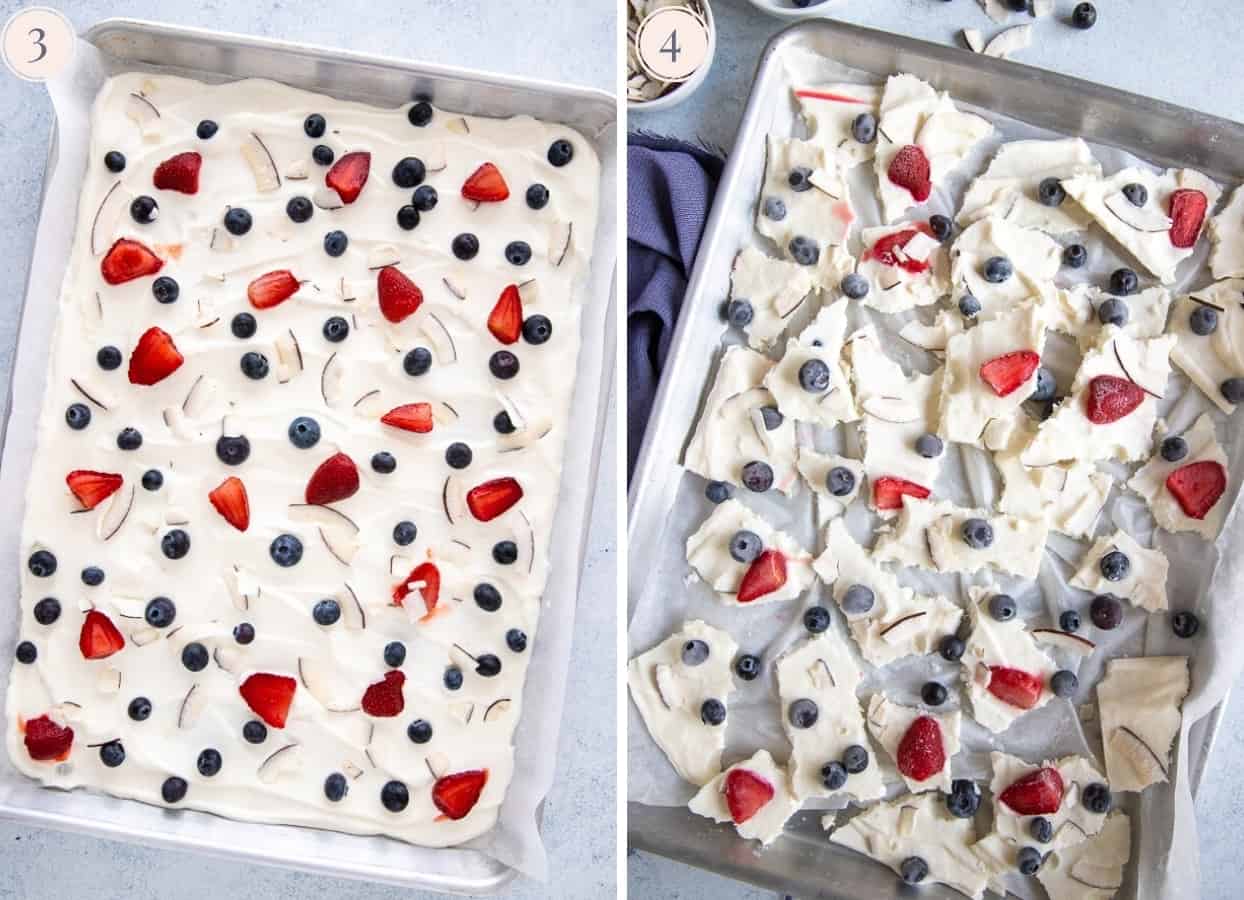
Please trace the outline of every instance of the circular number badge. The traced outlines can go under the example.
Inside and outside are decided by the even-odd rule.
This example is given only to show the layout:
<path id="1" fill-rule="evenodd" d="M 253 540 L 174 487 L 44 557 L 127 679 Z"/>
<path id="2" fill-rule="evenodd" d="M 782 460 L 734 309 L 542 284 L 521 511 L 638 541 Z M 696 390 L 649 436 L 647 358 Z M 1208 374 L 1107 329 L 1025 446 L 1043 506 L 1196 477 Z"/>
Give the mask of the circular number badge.
<path id="1" fill-rule="evenodd" d="M 654 11 L 642 21 L 637 31 L 636 44 L 639 60 L 649 76 L 657 80 L 668 82 L 683 82 L 692 76 L 707 58 L 709 38 L 708 26 L 700 16 L 685 7 L 666 7 Z"/>
<path id="2" fill-rule="evenodd" d="M 20 78 L 31 81 L 44 81 L 54 76 L 64 69 L 72 58 L 76 38 L 73 27 L 67 18 L 57 10 L 44 7 L 30 7 L 18 11 L 6 22 L 0 41 L 4 62 L 11 72 Z"/>

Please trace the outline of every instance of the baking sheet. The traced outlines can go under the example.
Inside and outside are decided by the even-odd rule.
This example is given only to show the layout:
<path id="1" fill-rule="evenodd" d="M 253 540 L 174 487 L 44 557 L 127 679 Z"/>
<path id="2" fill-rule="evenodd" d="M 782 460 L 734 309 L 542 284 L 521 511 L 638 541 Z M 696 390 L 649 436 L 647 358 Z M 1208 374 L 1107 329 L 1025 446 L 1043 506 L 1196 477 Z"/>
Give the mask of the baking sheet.
<path id="1" fill-rule="evenodd" d="M 729 260 L 746 243 L 765 246 L 752 230 L 754 207 L 763 173 L 764 133 L 803 134 L 789 90 L 792 82 L 875 81 L 884 68 L 853 69 L 804 52 L 810 44 L 831 55 L 844 43 L 830 41 L 836 31 L 880 35 L 847 26 L 817 24 L 789 30 L 770 44 L 705 241 L 708 248 L 684 305 L 685 322 L 675 340 L 675 357 L 699 359 L 677 366 L 677 379 L 665 392 L 684 394 L 682 401 L 657 400 L 665 436 L 649 440 L 637 474 L 662 484 L 632 493 L 632 552 L 644 560 L 646 589 L 632 580 L 631 656 L 658 642 L 686 618 L 701 618 L 730 630 L 746 652 L 760 652 L 769 662 L 802 634 L 802 609 L 822 598 L 842 630 L 842 618 L 820 584 L 802 602 L 743 609 L 724 607 L 698 579 L 675 591 L 689 571 L 682 544 L 713 508 L 703 496 L 704 480 L 671 470 L 695 424 L 699 393 L 711 384 L 723 329 L 714 309 L 728 291 Z M 1220 701 L 1240 668 L 1228 650 L 1244 626 L 1231 598 L 1238 577 L 1227 547 L 1244 537 L 1234 506 L 1215 548 L 1194 538 L 1156 532 L 1142 500 L 1115 487 L 1097 532 L 1120 525 L 1146 544 L 1151 539 L 1172 557 L 1171 609 L 1198 609 L 1206 626 L 1193 642 L 1174 638 L 1166 615 L 1151 616 L 1129 607 L 1121 629 L 1095 634 L 1102 649 L 1078 668 L 1081 684 L 1075 703 L 1090 699 L 1106 655 L 1191 654 L 1194 685 L 1187 701 L 1173 784 L 1151 787 L 1140 801 L 1131 795 L 1122 806 L 1134 815 L 1133 865 L 1121 896 L 1195 897 L 1199 891 L 1189 758 L 1188 730 Z M 986 777 L 989 749 L 1002 749 L 1033 760 L 1101 748 L 1094 721 L 1082 728 L 1072 706 L 1057 701 L 1025 717 L 999 740 L 965 717 L 963 754 L 955 758 L 955 776 Z M 783 759 L 789 753 L 771 676 L 739 684 L 731 699 L 726 764 L 764 747 Z M 1065 587 L 1079 555 L 1088 546 L 1055 535 L 1036 585 L 1005 577 L 996 580 L 1013 594 L 1033 625 L 1067 605 L 1083 609 L 1090 595 Z M 629 800 L 666 806 L 684 803 L 693 791 L 673 774 L 633 707 L 629 708 Z M 996 498 L 997 480 L 980 450 L 954 448 L 949 453 L 934 494 L 966 505 L 989 504 Z M 960 103 L 994 121 L 1001 131 L 979 148 L 947 187 L 936 192 L 921 214 L 954 214 L 968 178 L 977 173 L 1003 139 L 1060 136 Z M 756 494 L 740 498 L 776 526 L 794 532 L 814 554 L 819 549 L 810 492 L 804 487 L 793 502 Z M 920 685 L 933 675 L 958 677 L 959 666 L 933 660 L 908 659 L 867 676 L 865 694 L 884 684 L 901 701 L 916 702 Z M 1178 431 L 1214 406 L 1178 374 L 1160 410 Z M 871 165 L 852 172 L 852 199 L 865 225 L 879 222 Z M 1094 263 L 1077 278 L 1101 283 L 1123 259 L 1099 230 L 1089 240 Z M 983 580 L 900 571 L 903 583 L 966 600 L 965 585 Z M 1091 133 L 1093 128 L 1067 128 L 1068 109 L 1076 109 L 1083 124 L 1094 111 L 1091 103 L 1059 105 L 1058 97 L 1033 89 L 1030 106 L 1063 118 L 1064 134 Z M 801 423 L 801 443 L 858 455 L 850 426 L 820 433 Z M 1230 498 L 1239 490 L 1244 441 L 1214 413 L 1230 462 Z M 1209 282 L 1203 241 L 1193 262 L 1181 267 L 1176 293 Z M 893 875 L 874 866 L 879 875 L 832 896 L 877 896 L 893 887 Z M 896 339 L 886 349 L 907 367 L 929 371 L 933 357 Z M 903 49 L 893 54 L 895 71 L 911 70 L 937 81 L 936 64 Z M 1094 142 L 1094 152 L 1108 173 L 1138 160 L 1132 154 Z M 871 543 L 871 515 L 858 503 L 847 516 L 853 535 Z M 1074 369 L 1075 352 L 1048 354 L 1065 388 Z M 1021 896 L 1044 896 L 1034 881 L 1013 877 L 1012 889 Z M 803 815 L 794 829 L 802 839 L 816 828 L 815 817 Z M 1239 173 L 1210 165 L 1207 170 L 1231 187 Z M 887 319 L 856 307 L 854 324 Z M 818 883 L 805 875 L 785 883 L 790 890 Z M 790 326 L 795 334 L 815 309 Z M 1152 134 L 1170 125 L 1159 115 Z M 1057 658 L 1059 664 L 1076 670 L 1075 660 Z M 916 49 L 928 46 L 886 36 Z"/>
<path id="2" fill-rule="evenodd" d="M 23 497 L 45 382 L 45 358 L 73 233 L 62 224 L 74 212 L 85 165 L 90 105 L 103 79 L 117 70 L 161 70 L 147 61 L 174 62 L 164 69 L 215 81 L 251 75 L 277 78 L 297 86 L 391 107 L 407 100 L 414 91 L 428 92 L 440 107 L 487 115 L 526 113 L 575 125 L 591 140 L 601 160 L 601 204 L 590 275 L 581 289 L 584 303 L 582 343 L 571 415 L 591 438 L 566 444 L 563 481 L 551 542 L 560 550 L 543 596 L 541 624 L 528 674 L 524 712 L 515 734 L 515 773 L 495 829 L 458 849 L 435 850 L 386 839 L 291 827 L 236 822 L 187 809 L 172 817 L 166 810 L 83 791 L 57 792 L 40 788 L 0 760 L 0 811 L 12 817 L 124 839 L 177 846 L 343 875 L 470 893 L 497 889 L 519 871 L 536 878 L 547 878 L 547 863 L 538 827 L 540 807 L 552 783 L 564 693 L 578 584 L 599 457 L 614 346 L 616 131 L 613 99 L 604 93 L 358 55 L 150 24 L 114 21 L 97 26 L 78 45 L 72 69 L 48 85 L 56 112 L 57 126 L 21 324 L 0 471 L 0 488 L 10 497 Z M 15 596 L 22 515 L 16 508 L 0 527 L 1 566 Z M 0 636 L 10 647 L 16 641 L 18 611 L 13 603 L 0 612 Z M 90 39 L 142 60 L 113 58 L 100 52 Z"/>

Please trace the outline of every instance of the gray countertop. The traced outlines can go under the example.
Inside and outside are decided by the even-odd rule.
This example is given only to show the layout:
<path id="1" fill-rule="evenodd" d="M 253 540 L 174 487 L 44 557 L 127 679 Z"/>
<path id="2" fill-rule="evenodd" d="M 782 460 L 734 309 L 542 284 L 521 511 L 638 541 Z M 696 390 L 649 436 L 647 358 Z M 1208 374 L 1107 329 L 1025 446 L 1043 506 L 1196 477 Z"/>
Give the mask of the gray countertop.
<path id="1" fill-rule="evenodd" d="M 1064 24 L 1075 0 L 1058 0 L 1055 17 L 1037 20 L 1032 47 L 1015 55 L 1017 60 L 1244 122 L 1244 103 L 1237 87 L 1244 79 L 1244 56 L 1238 52 L 1239 28 L 1226 26 L 1239 18 L 1239 0 L 1142 0 L 1138 2 L 1098 0 L 1099 24 L 1085 33 Z M 629 127 L 687 138 L 730 149 L 764 42 L 787 23 L 756 10 L 745 0 L 710 0 L 718 30 L 717 52 L 707 79 L 689 99 L 670 110 L 631 116 Z M 1244 778 L 1233 761 L 1244 757 L 1244 704 L 1239 694 L 1223 716 L 1216 750 L 1205 776 L 1197 804 L 1201 849 L 1203 900 L 1224 900 L 1240 896 L 1238 881 L 1239 826 L 1244 823 Z M 979 28 L 986 37 L 1002 29 L 985 16 L 977 0 L 832 0 L 824 6 L 831 15 L 844 21 L 942 43 L 956 43 L 963 27 Z M 659 858 L 637 853 L 628 857 L 628 879 L 631 897 L 694 900 L 743 900 L 772 895 Z M 1016 15 L 1012 24 L 1033 20 Z"/>
<path id="2" fill-rule="evenodd" d="M 316 4 L 281 0 L 129 0 L 125 5 L 101 0 L 39 0 L 62 10 L 79 29 L 118 14 L 503 72 L 614 90 L 614 3 L 610 0 L 523 0 L 519 17 L 510 3 L 499 0 L 413 0 L 403 3 Z M 596 494 L 571 663 L 574 702 L 568 702 L 558 750 L 559 770 L 545 809 L 545 839 L 554 878 L 549 884 L 517 883 L 511 896 L 537 898 L 612 897 L 616 880 L 614 795 L 616 774 L 615 609 L 602 599 L 616 596 L 616 474 L 609 449 L 616 439 L 616 406 L 611 402 L 605 455 Z M 241 897 L 263 900 L 314 895 L 368 900 L 417 897 L 419 893 L 153 849 L 0 822 L 0 897 L 27 900 L 167 898 L 198 900 Z M 50 124 L 50 105 L 43 87 L 22 83 L 0 70 L 0 196 L 6 197 L 10 274 L 0 286 L 0 391 L 8 391 L 17 317 L 31 247 Z M 5 19 L 27 3 L 0 0 L 0 15 Z"/>

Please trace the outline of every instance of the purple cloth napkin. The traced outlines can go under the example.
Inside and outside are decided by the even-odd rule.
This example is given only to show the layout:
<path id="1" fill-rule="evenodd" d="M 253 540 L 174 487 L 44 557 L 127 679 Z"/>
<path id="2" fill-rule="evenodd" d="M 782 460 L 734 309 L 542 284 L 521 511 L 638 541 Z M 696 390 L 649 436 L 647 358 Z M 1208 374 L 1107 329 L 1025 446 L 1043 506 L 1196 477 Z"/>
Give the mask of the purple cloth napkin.
<path id="1" fill-rule="evenodd" d="M 628 134 L 627 262 L 628 270 L 628 394 L 627 429 L 628 481 L 635 464 L 692 267 L 725 160 L 710 150 L 679 140 L 640 133 Z"/>

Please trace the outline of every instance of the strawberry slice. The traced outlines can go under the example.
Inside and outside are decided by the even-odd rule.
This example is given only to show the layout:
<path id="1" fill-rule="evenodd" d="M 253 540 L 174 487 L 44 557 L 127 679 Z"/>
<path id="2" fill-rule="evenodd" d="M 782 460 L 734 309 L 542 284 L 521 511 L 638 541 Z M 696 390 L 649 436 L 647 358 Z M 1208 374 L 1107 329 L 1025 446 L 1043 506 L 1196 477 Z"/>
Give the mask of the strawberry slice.
<path id="1" fill-rule="evenodd" d="M 406 276 L 393 266 L 386 266 L 379 271 L 377 278 L 377 289 L 380 311 L 387 320 L 393 323 L 399 323 L 417 311 L 423 301 L 423 296 L 420 288 Z"/>
<path id="2" fill-rule="evenodd" d="M 431 404 L 426 402 L 416 402 L 396 407 L 381 417 L 381 423 L 406 431 L 422 434 L 432 432 L 434 425 L 433 416 Z"/>
<path id="3" fill-rule="evenodd" d="M 920 485 L 902 478 L 890 476 L 885 476 L 874 480 L 873 485 L 873 504 L 876 509 L 881 510 L 901 509 L 903 504 L 902 496 L 911 496 L 917 499 L 927 499 L 930 495 L 930 490 Z"/>
<path id="4" fill-rule="evenodd" d="M 481 202 L 498 202 L 507 199 L 509 195 L 508 186 L 499 169 L 492 162 L 486 162 L 477 168 L 464 182 L 461 189 L 462 196 L 469 200 Z"/>
<path id="5" fill-rule="evenodd" d="M 371 156 L 370 152 L 352 152 L 344 155 L 330 168 L 325 177 L 325 185 L 337 192 L 343 204 L 351 204 L 356 200 L 368 179 Z"/>
<path id="6" fill-rule="evenodd" d="M 295 694 L 297 683 L 292 677 L 268 673 L 256 673 L 247 677 L 239 687 L 239 692 L 251 710 L 270 726 L 283 729 Z"/>
<path id="7" fill-rule="evenodd" d="M 250 282 L 247 289 L 247 298 L 255 309 L 266 309 L 277 306 L 298 291 L 300 283 L 290 270 L 276 270 L 259 276 Z"/>
<path id="8" fill-rule="evenodd" d="M 787 582 L 786 557 L 778 550 L 770 549 L 763 552 L 752 562 L 741 580 L 736 596 L 738 603 L 747 603 L 778 590 Z"/>
<path id="9" fill-rule="evenodd" d="M 1186 465 L 1172 472 L 1165 481 L 1167 489 L 1175 498 L 1186 516 L 1202 521 L 1217 502 L 1225 490 L 1227 479 L 1226 471 L 1220 463 L 1210 460 L 1203 460 Z"/>
<path id="10" fill-rule="evenodd" d="M 24 742 L 28 753 L 34 761 L 62 761 L 68 757 L 72 746 L 74 735 L 72 728 L 59 725 L 45 714 L 25 722 Z"/>
<path id="11" fill-rule="evenodd" d="M 154 172 L 153 181 L 155 189 L 170 190 L 192 195 L 197 193 L 199 185 L 199 175 L 202 162 L 202 156 L 196 152 L 182 152 L 159 164 Z"/>
<path id="12" fill-rule="evenodd" d="M 945 764 L 946 759 L 940 726 L 937 720 L 930 716 L 921 716 L 913 721 L 901 740 L 896 751 L 896 766 L 902 774 L 915 781 L 923 781 L 941 772 Z"/>
<path id="13" fill-rule="evenodd" d="M 980 366 L 979 373 L 980 377 L 993 391 L 999 397 L 1005 397 L 1012 393 L 1029 380 L 1040 364 L 1040 357 L 1036 352 L 1028 350 L 1007 353 L 989 360 Z"/>
<path id="14" fill-rule="evenodd" d="M 1169 231 L 1170 242 L 1175 248 L 1185 249 L 1194 247 L 1208 208 L 1208 200 L 1205 194 L 1199 190 L 1191 189 L 1178 189 L 1171 194 L 1168 203 L 1168 214 L 1172 221 Z"/>
<path id="15" fill-rule="evenodd" d="M 209 493 L 209 500 L 218 513 L 237 530 L 244 532 L 248 529 L 250 516 L 248 497 L 244 484 L 239 478 L 230 476 Z"/>
<path id="16" fill-rule="evenodd" d="M 1043 689 L 1043 682 L 1041 678 L 1022 670 L 1000 666 L 990 666 L 990 678 L 987 688 L 990 693 L 1007 704 L 1023 709 L 1031 709 L 1037 705 Z"/>
<path id="17" fill-rule="evenodd" d="M 501 515 L 517 503 L 523 497 L 523 489 L 513 477 L 503 477 L 482 483 L 469 491 L 466 498 L 469 510 L 476 519 L 482 522 L 488 522 Z"/>
<path id="18" fill-rule="evenodd" d="M 841 94 L 810 89 L 801 89 L 795 91 L 795 95 L 800 98 L 805 98 L 825 100 L 835 102 L 854 104 L 863 104 L 868 101 Z"/>
<path id="19" fill-rule="evenodd" d="M 750 770 L 735 768 L 727 773 L 724 786 L 725 799 L 733 821 L 736 825 L 745 823 L 773 798 L 775 790 L 772 784 L 760 775 Z"/>
<path id="20" fill-rule="evenodd" d="M 910 273 L 919 274 L 929 269 L 931 262 L 918 260 L 899 254 L 903 247 L 920 232 L 932 235 L 927 223 L 920 222 L 915 228 L 909 228 L 886 235 L 876 241 L 872 247 L 865 252 L 864 259 L 874 259 L 884 265 L 901 268 Z"/>
<path id="21" fill-rule="evenodd" d="M 1118 421 L 1136 409 L 1145 400 L 1145 392 L 1135 383 L 1127 379 L 1115 376 L 1101 375 L 1093 378 L 1088 385 L 1085 401 L 1087 419 L 1094 424 L 1108 424 Z"/>
<path id="22" fill-rule="evenodd" d="M 432 790 L 433 803 L 440 812 L 449 819 L 456 820 L 464 818 L 476 804 L 487 781 L 489 773 L 487 769 L 461 771 L 437 778 Z"/>
<path id="23" fill-rule="evenodd" d="M 155 274 L 163 267 L 164 261 L 145 245 L 138 241 L 126 238 L 115 241 L 101 261 L 101 275 L 109 285 L 118 285 L 142 277 Z"/>
<path id="24" fill-rule="evenodd" d="M 92 509 L 121 488 L 124 479 L 120 474 L 106 473 L 88 470 L 73 470 L 66 477 L 66 483 L 72 493 L 86 509 Z"/>
<path id="25" fill-rule="evenodd" d="M 918 203 L 927 200 L 931 193 L 931 169 L 929 160 L 922 148 L 916 145 L 906 145 L 899 150 L 888 166 L 887 174 L 891 182 L 897 186 L 907 189 Z"/>
<path id="26" fill-rule="evenodd" d="M 177 348 L 171 336 L 160 328 L 153 326 L 141 335 L 131 355 L 128 370 L 128 378 L 132 384 L 148 386 L 156 384 L 176 371 L 184 363 L 184 358 Z"/>
<path id="27" fill-rule="evenodd" d="M 404 606 L 404 600 L 413 591 L 408 585 L 422 582 L 423 586 L 417 589 L 422 597 L 427 615 L 431 615 L 437 607 L 440 587 L 440 575 L 438 567 L 430 562 L 424 562 L 415 567 L 401 583 L 394 587 L 392 594 L 394 604 L 400 607 Z"/>
<path id="28" fill-rule="evenodd" d="M 523 314 L 520 294 L 517 285 L 511 284 L 504 289 L 491 312 L 487 321 L 487 328 L 498 341 L 507 345 L 517 342 L 521 333 Z"/>
<path id="29" fill-rule="evenodd" d="M 404 672 L 392 670 L 384 674 L 382 681 L 369 685 L 362 696 L 361 705 L 364 712 L 375 717 L 393 717 L 398 715 L 404 710 L 404 700 L 402 690 L 405 680 Z"/>
<path id="30" fill-rule="evenodd" d="M 358 491 L 360 482 L 358 471 L 354 461 L 345 453 L 339 452 L 324 461 L 313 473 L 307 484 L 305 491 L 305 503 L 323 505 L 342 500 L 354 495 Z"/>
<path id="31" fill-rule="evenodd" d="M 1055 768 L 1043 767 L 1022 777 L 1003 790 L 999 796 L 999 801 L 1015 812 L 1021 815 L 1048 815 L 1056 813 L 1061 806 L 1064 790 L 1062 777 Z"/>
<path id="32" fill-rule="evenodd" d="M 79 648 L 83 657 L 90 660 L 107 658 L 123 649 L 125 645 L 124 637 L 108 617 L 97 610 L 88 611 L 80 631 Z"/>

